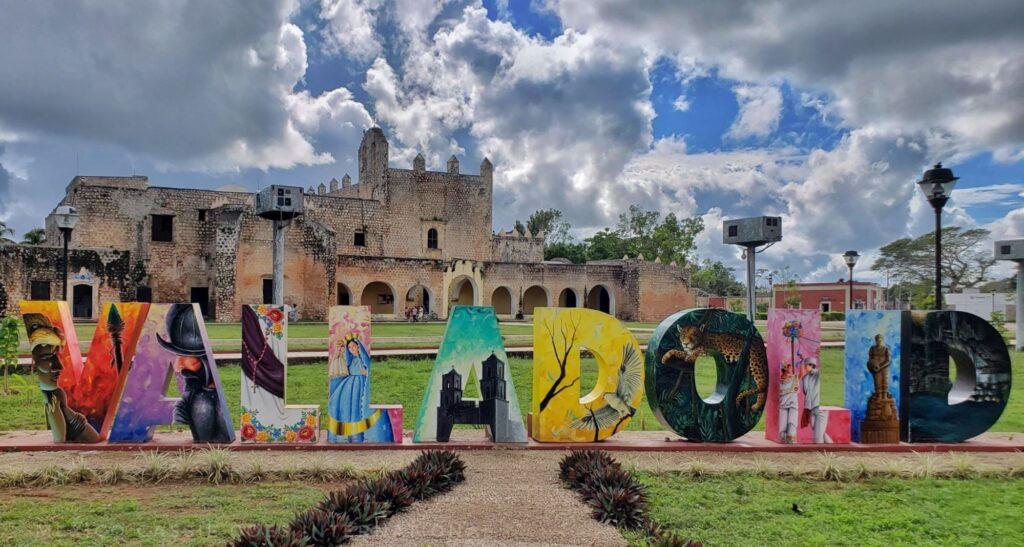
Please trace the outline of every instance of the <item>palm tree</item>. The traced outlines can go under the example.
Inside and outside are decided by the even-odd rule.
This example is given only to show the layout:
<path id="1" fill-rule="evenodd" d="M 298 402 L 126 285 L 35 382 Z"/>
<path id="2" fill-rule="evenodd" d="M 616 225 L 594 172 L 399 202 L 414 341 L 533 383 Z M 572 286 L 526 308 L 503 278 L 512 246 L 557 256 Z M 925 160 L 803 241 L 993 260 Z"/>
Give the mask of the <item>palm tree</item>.
<path id="1" fill-rule="evenodd" d="M 46 237 L 44 229 L 40 228 L 36 228 L 28 231 L 23 236 L 22 243 L 30 245 L 43 245 L 46 241 Z"/>
<path id="2" fill-rule="evenodd" d="M 7 243 L 14 243 L 14 241 L 8 238 L 7 235 L 14 236 L 15 232 L 12 228 L 8 227 L 4 222 L 0 221 L 0 242 Z"/>

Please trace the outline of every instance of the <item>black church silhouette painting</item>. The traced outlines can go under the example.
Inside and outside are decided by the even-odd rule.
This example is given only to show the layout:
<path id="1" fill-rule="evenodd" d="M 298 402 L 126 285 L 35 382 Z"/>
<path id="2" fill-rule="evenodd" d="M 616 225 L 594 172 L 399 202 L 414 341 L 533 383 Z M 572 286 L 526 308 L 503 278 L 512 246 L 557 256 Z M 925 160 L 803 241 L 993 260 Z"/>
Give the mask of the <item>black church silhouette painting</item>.
<path id="1" fill-rule="evenodd" d="M 497 442 L 511 440 L 512 434 L 509 427 L 509 403 L 506 396 L 505 364 L 493 353 L 482 362 L 482 376 L 478 382 L 481 396 L 479 401 L 462 399 L 463 392 L 462 377 L 454 368 L 442 376 L 442 385 L 440 395 L 440 403 L 437 408 L 437 442 L 448 442 L 454 424 L 473 424 L 488 426 L 490 437 Z"/>

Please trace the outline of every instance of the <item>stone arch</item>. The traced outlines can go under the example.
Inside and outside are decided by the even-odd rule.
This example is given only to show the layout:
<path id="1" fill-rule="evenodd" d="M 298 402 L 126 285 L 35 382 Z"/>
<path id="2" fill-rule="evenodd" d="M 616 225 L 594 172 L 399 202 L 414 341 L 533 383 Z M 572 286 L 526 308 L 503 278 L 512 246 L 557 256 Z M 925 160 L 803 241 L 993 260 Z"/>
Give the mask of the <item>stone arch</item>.
<path id="1" fill-rule="evenodd" d="M 540 285 L 533 285 L 525 290 L 523 294 L 522 310 L 524 315 L 532 315 L 534 308 L 539 307 L 546 307 L 550 306 L 550 296 L 548 290 L 544 287 Z"/>
<path id="2" fill-rule="evenodd" d="M 370 308 L 371 314 L 376 315 L 392 315 L 396 313 L 395 291 L 391 285 L 382 281 L 373 281 L 365 286 L 361 294 L 360 300 L 360 304 Z"/>
<path id="3" fill-rule="evenodd" d="M 456 305 L 461 291 L 465 289 L 462 285 L 466 279 L 472 286 L 472 305 L 477 306 L 481 305 L 481 289 L 483 285 L 481 265 L 469 260 L 455 260 L 445 267 L 442 287 L 444 288 L 438 303 L 439 312 L 438 317 L 449 318 L 451 306 Z M 452 302 L 454 294 L 456 302 Z"/>
<path id="4" fill-rule="evenodd" d="M 429 288 L 421 283 L 417 283 L 409 288 L 405 294 L 405 307 L 423 307 L 425 314 L 429 314 L 431 311 L 435 311 L 436 302 Z"/>
<path id="5" fill-rule="evenodd" d="M 513 310 L 512 293 L 507 287 L 501 286 L 495 289 L 491 296 L 491 304 L 495 311 L 495 315 L 513 315 Z"/>
<path id="6" fill-rule="evenodd" d="M 579 299 L 575 290 L 567 287 L 560 292 L 558 299 L 557 307 L 570 308 L 579 307 Z"/>
<path id="7" fill-rule="evenodd" d="M 476 284 L 472 277 L 464 276 L 460 276 L 452 281 L 450 285 L 449 294 L 450 308 L 459 305 L 478 305 L 479 301 L 479 296 Z"/>
<path id="8" fill-rule="evenodd" d="M 586 298 L 586 307 L 592 309 L 598 310 L 613 316 L 615 316 L 616 309 L 614 293 L 605 286 L 600 284 L 591 288 L 588 292 Z"/>
<path id="9" fill-rule="evenodd" d="M 336 292 L 336 301 L 337 305 L 352 305 L 352 291 L 343 283 L 337 283 Z"/>

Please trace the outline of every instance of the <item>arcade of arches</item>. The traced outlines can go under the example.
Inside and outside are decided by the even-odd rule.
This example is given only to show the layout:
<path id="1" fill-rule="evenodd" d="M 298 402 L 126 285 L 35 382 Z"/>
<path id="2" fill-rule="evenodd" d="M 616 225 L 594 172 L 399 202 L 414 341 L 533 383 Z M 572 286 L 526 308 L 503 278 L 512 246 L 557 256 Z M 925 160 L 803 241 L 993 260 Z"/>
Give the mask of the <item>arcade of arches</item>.
<path id="1" fill-rule="evenodd" d="M 535 308 L 553 305 L 564 308 L 585 307 L 614 315 L 616 311 L 614 297 L 604 285 L 597 285 L 587 290 L 585 298 L 579 298 L 577 289 L 565 288 L 558 293 L 557 302 L 552 302 L 547 288 L 534 284 L 523 291 L 518 303 L 509 287 L 501 286 L 494 289 L 489 302 L 498 316 L 532 315 Z M 425 314 L 434 313 L 440 315 L 429 288 L 422 284 L 415 284 L 405 292 L 403 300 L 396 304 L 394 290 L 385 282 L 375 281 L 366 285 L 357 301 L 353 300 L 351 290 L 343 283 L 337 283 L 337 305 L 360 305 L 369 306 L 373 315 L 396 315 L 400 317 L 405 308 L 423 307 Z M 451 305 L 479 305 L 474 284 L 469 278 L 463 278 L 452 283 L 449 297 Z"/>

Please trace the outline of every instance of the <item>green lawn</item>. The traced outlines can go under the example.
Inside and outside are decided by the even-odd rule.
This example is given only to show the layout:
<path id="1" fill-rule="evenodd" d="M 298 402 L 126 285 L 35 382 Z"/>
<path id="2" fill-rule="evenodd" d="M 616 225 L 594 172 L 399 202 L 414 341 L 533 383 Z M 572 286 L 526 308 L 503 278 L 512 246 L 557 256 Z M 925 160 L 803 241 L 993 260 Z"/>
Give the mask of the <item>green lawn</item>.
<path id="1" fill-rule="evenodd" d="M 49 489 L 15 490 L 0 491 L 0 545 L 119 545 L 123 544 L 198 545 L 222 545 L 236 535 L 239 527 L 256 523 L 287 524 L 298 511 L 313 505 L 323 497 L 325 490 L 300 482 L 274 482 L 246 485 L 199 486 L 149 485 L 142 487 L 72 486 Z"/>
<path id="2" fill-rule="evenodd" d="M 373 363 L 372 402 L 404 405 L 404 423 L 406 428 L 414 427 L 424 388 L 433 364 L 432 360 L 405 360 L 392 359 Z M 20 374 L 13 380 L 20 390 L 19 394 L 0 398 L 0 430 L 45 428 L 41 399 L 32 378 Z M 289 366 L 287 390 L 288 402 L 292 404 L 316 404 L 325 405 L 327 396 L 326 363 Z M 822 382 L 822 401 L 824 405 L 843 406 L 842 350 L 826 348 L 822 352 L 823 375 Z M 1015 382 L 1009 404 L 1001 419 L 991 430 L 998 432 L 1024 432 L 1024 382 Z M 511 369 L 523 415 L 529 411 L 532 393 L 532 359 L 512 358 Z M 232 365 L 220 367 L 220 375 L 237 429 L 240 401 L 240 367 Z M 643 401 L 634 420 L 629 424 L 629 429 L 658 430 L 662 428 Z M 715 381 L 713 366 L 704 366 L 704 360 L 698 362 L 698 390 L 705 395 L 712 393 Z M 584 373 L 581 385 L 587 391 L 596 384 L 596 365 L 592 359 L 583 359 Z M 1024 366 L 1024 354 L 1011 352 L 1014 368 L 1021 371 Z M 467 389 L 467 396 L 472 396 L 473 390 Z M 757 429 L 763 429 L 763 420 Z"/>
<path id="3" fill-rule="evenodd" d="M 641 472 L 639 476 L 648 489 L 653 515 L 659 522 L 683 536 L 710 545 L 1006 545 L 1020 545 L 1024 540 L 1024 521 L 1020 517 L 1020 509 L 1024 504 L 1024 479 L 910 479 L 876 478 L 844 483 L 787 479 L 770 479 L 742 474 L 699 480 L 683 476 Z M 799 504 L 801 515 L 791 510 L 794 503 Z"/>

